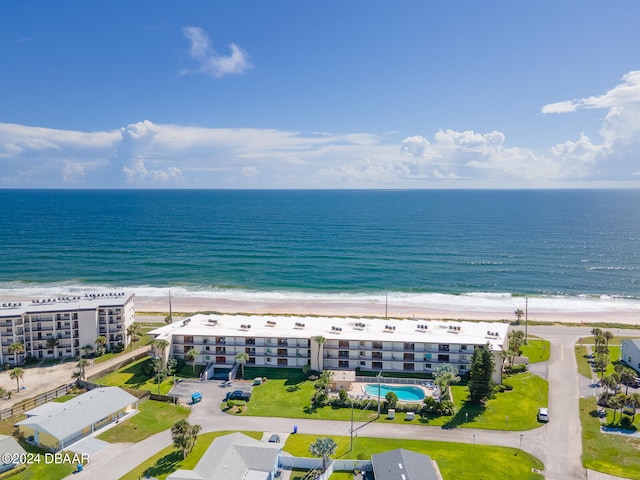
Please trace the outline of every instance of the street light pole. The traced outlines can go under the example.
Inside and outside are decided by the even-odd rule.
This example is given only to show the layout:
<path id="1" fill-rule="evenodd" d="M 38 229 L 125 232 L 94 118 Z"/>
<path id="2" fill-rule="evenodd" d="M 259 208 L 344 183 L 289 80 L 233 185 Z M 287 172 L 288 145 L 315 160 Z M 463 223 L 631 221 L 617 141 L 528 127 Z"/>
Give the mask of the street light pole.
<path id="1" fill-rule="evenodd" d="M 519 450 L 521 450 L 521 447 L 524 434 L 520 434 L 520 437 Z"/>
<path id="2" fill-rule="evenodd" d="M 351 420 L 350 439 L 350 451 L 354 450 L 353 449 L 353 440 L 354 420 L 354 404 L 352 400 L 351 405 Z"/>
<path id="3" fill-rule="evenodd" d="M 377 418 L 381 417 L 380 416 L 380 405 L 381 387 L 381 383 L 380 385 L 382 375 L 382 371 L 380 371 L 377 376 L 378 382 L 378 399 L 377 414 Z"/>

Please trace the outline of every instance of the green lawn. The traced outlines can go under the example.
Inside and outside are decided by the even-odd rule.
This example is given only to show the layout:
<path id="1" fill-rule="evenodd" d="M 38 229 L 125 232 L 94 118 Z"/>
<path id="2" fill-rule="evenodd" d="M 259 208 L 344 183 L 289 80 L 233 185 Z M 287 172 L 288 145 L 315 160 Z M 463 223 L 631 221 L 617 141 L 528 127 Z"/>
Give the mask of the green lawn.
<path id="1" fill-rule="evenodd" d="M 67 394 L 56 398 L 56 399 L 53 400 L 54 402 L 63 403 L 77 397 L 77 395 L 71 394 Z"/>
<path id="2" fill-rule="evenodd" d="M 143 358 L 97 380 L 95 383 L 107 386 L 119 386 L 138 389 L 151 391 L 153 393 L 165 395 L 170 391 L 173 386 L 173 377 L 168 377 L 158 386 L 154 379 L 146 375 L 143 370 L 143 364 L 152 362 L 151 358 Z"/>
<path id="3" fill-rule="evenodd" d="M 640 456 L 638 452 L 640 448 L 640 438 L 600 433 L 600 424 L 597 414 L 597 407 L 595 399 L 591 397 L 586 399 L 580 398 L 580 413 L 582 428 L 583 463 L 584 467 L 608 474 L 625 478 L 640 479 Z"/>
<path id="4" fill-rule="evenodd" d="M 516 479 L 520 480 L 531 479 L 543 479 L 541 475 L 532 472 L 532 468 L 543 469 L 543 465 L 539 460 L 525 452 L 512 448 L 442 442 L 413 440 L 409 439 L 387 439 L 363 437 L 354 437 L 353 450 L 349 451 L 349 437 L 333 437 L 338 446 L 335 458 L 346 459 L 368 459 L 371 455 L 398 448 L 402 448 L 430 455 L 437 462 L 444 479 Z M 318 436 L 312 435 L 297 434 L 290 435 L 283 450 L 295 456 L 309 457 L 309 445 L 315 441 Z"/>
<path id="5" fill-rule="evenodd" d="M 614 336 L 609 342 L 609 347 L 614 346 L 620 346 L 623 340 L 632 339 L 636 337 Z M 583 344 L 587 344 L 594 345 L 595 343 L 595 337 L 591 336 L 590 337 L 586 337 L 582 338 L 580 343 Z"/>
<path id="6" fill-rule="evenodd" d="M 192 451 L 185 460 L 181 458 L 181 454 L 173 446 L 167 447 L 145 461 L 133 470 L 121 477 L 121 480 L 137 480 L 148 476 L 163 480 L 170 474 L 179 469 L 193 469 L 215 438 L 234 432 L 226 431 L 220 432 L 213 432 L 199 435 Z M 243 432 L 244 434 L 259 440 L 262 436 L 262 432 Z"/>
<path id="7" fill-rule="evenodd" d="M 186 407 L 158 401 L 148 400 L 139 404 L 139 413 L 125 421 L 97 436 L 97 438 L 111 443 L 122 442 L 131 442 L 136 443 L 152 435 L 171 428 L 176 422 L 182 419 L 186 419 L 190 413 L 190 409 Z"/>
<path id="8" fill-rule="evenodd" d="M 539 362 L 548 361 L 550 356 L 550 342 L 546 340 L 538 339 L 533 339 L 529 338 L 528 344 L 521 347 L 522 353 L 524 356 L 528 357 L 530 363 L 535 363 Z"/>
<path id="9" fill-rule="evenodd" d="M 48 463 L 45 460 L 45 450 L 29 444 L 25 442 L 21 442 L 22 447 L 29 453 L 40 454 L 40 463 L 34 463 L 30 465 L 24 470 L 17 474 L 10 477 L 13 480 L 29 480 L 52 479 L 58 479 L 63 478 L 72 473 L 76 468 L 76 464 L 66 463 L 60 464 L 56 464 L 52 462 Z M 73 458 L 73 453 L 69 452 Z"/>
<path id="10" fill-rule="evenodd" d="M 452 390 L 458 413 L 452 417 L 433 417 L 425 419 L 416 418 L 412 423 L 421 423 L 435 426 L 476 428 L 506 430 L 525 430 L 539 427 L 536 417 L 537 408 L 547 406 L 548 392 L 548 382 L 535 375 L 524 373 L 505 378 L 505 383 L 513 385 L 514 390 L 498 393 L 484 406 L 467 405 L 465 401 L 468 395 L 467 386 L 453 385 Z M 254 416 L 272 416 L 292 418 L 309 418 L 339 420 L 351 420 L 351 409 L 326 407 L 309 411 L 310 400 L 315 390 L 311 381 L 305 381 L 300 370 L 289 370 L 278 374 L 284 378 L 271 378 L 262 385 L 254 387 L 251 400 L 241 415 Z M 356 410 L 354 416 L 356 422 L 364 422 L 375 419 L 377 413 L 373 410 Z M 394 420 L 388 420 L 384 413 L 378 421 L 387 423 L 406 424 L 405 415 L 399 412 Z"/>
<path id="11" fill-rule="evenodd" d="M 582 345 L 575 345 L 575 351 L 576 359 L 578 367 L 578 373 L 582 375 L 587 378 L 592 378 L 592 369 L 589 360 L 586 347 Z"/>

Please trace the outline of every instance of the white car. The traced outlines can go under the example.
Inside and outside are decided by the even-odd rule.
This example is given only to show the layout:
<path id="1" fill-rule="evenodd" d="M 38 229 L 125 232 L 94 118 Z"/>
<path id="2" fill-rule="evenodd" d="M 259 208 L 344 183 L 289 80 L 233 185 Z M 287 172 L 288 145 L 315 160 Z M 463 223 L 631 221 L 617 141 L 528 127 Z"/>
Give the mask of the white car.
<path id="1" fill-rule="evenodd" d="M 548 422 L 549 420 L 549 410 L 548 408 L 540 407 L 538 410 L 537 419 L 542 422 Z"/>

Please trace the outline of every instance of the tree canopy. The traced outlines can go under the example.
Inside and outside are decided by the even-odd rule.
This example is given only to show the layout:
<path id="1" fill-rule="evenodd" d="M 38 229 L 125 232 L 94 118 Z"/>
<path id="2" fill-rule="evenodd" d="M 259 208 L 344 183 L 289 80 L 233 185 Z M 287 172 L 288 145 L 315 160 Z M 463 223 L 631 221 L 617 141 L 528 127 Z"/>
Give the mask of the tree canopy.
<path id="1" fill-rule="evenodd" d="M 471 403 L 478 404 L 484 403 L 493 393 L 493 383 L 492 378 L 495 366 L 493 355 L 488 344 L 474 350 L 471 361 L 469 387 L 469 399 Z"/>

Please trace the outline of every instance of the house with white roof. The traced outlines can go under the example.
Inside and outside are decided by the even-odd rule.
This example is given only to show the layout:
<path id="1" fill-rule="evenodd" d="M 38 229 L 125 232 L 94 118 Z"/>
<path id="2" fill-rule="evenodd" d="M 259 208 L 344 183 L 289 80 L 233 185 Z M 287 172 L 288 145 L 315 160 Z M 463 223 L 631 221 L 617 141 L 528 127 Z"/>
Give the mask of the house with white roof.
<path id="1" fill-rule="evenodd" d="M 7 471 L 17 466 L 19 462 L 12 461 L 19 459 L 21 455 L 25 455 L 26 451 L 22 447 L 13 437 L 6 435 L 0 435 L 0 451 L 3 455 L 0 456 L 0 474 Z"/>
<path id="2" fill-rule="evenodd" d="M 117 387 L 101 387 L 87 392 L 64 403 L 49 402 L 26 412 L 27 418 L 15 424 L 19 429 L 20 433 L 34 444 L 43 448 L 56 451 L 64 449 L 82 438 L 111 423 L 116 422 L 123 416 L 132 411 L 137 410 L 138 398 Z"/>
<path id="3" fill-rule="evenodd" d="M 623 362 L 640 374 L 640 339 L 629 339 L 621 341 L 621 358 Z"/>
<path id="4" fill-rule="evenodd" d="M 496 383 L 501 383 L 502 361 L 499 354 L 507 347 L 509 325 L 504 323 L 457 321 L 441 321 L 409 319 L 387 319 L 326 317 L 197 314 L 179 322 L 164 326 L 149 333 L 157 338 L 167 340 L 171 346 L 164 354 L 184 359 L 188 351 L 195 347 L 200 353 L 196 360 L 197 364 L 212 366 L 217 369 L 230 371 L 236 362 L 235 358 L 240 352 L 249 355 L 247 365 L 298 368 L 308 365 L 314 370 L 357 370 L 431 374 L 442 364 L 453 365 L 459 374 L 469 373 L 474 348 L 486 345 L 493 351 L 496 365 L 493 378 Z"/>
<path id="5" fill-rule="evenodd" d="M 241 433 L 232 433 L 215 439 L 193 470 L 178 470 L 168 476 L 166 480 L 273 480 L 276 474 L 281 453 L 282 445 L 278 443 L 269 443 L 256 440 Z"/>

